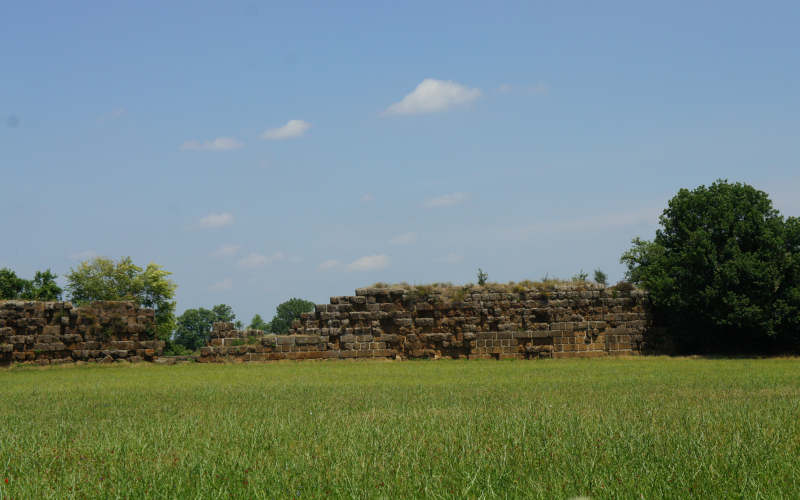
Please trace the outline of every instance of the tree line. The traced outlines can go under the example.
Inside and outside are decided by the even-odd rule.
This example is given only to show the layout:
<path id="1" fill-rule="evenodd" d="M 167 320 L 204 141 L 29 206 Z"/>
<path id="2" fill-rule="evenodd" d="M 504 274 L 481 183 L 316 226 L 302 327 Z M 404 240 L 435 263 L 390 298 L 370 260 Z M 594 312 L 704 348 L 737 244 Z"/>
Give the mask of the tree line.
<path id="1" fill-rule="evenodd" d="M 194 351 L 208 342 L 214 322 L 230 322 L 240 329 L 244 326 L 236 317 L 231 306 L 224 304 L 218 304 L 209 309 L 203 307 L 187 309 L 180 316 L 175 315 L 176 303 L 174 298 L 177 285 L 168 277 L 172 274 L 153 262 L 143 268 L 134 264 L 130 257 L 123 257 L 116 261 L 103 257 L 97 257 L 81 263 L 67 274 L 66 294 L 73 303 L 80 305 L 95 301 L 132 301 L 142 307 L 155 309 L 155 337 L 168 343 L 165 352 L 176 354 Z M 50 270 L 37 271 L 31 280 L 20 278 L 12 269 L 2 268 L 0 272 L 0 300 L 39 300 L 46 301 L 61 300 L 66 292 L 56 282 L 58 276 Z M 303 313 L 313 311 L 315 305 L 307 300 L 292 298 L 278 305 L 271 321 L 267 322 L 257 313 L 247 327 L 266 332 L 287 333 L 293 321 Z"/>
<path id="2" fill-rule="evenodd" d="M 766 193 L 746 184 L 718 180 L 710 186 L 700 186 L 692 190 L 682 189 L 671 199 L 659 218 L 659 227 L 653 240 L 635 238 L 620 260 L 627 268 L 625 279 L 648 291 L 647 300 L 656 324 L 667 328 L 666 340 L 680 353 L 751 353 L 800 352 L 800 218 L 781 216 Z M 152 262 L 142 269 L 127 256 L 117 261 L 99 257 L 82 263 L 66 275 L 68 296 L 79 305 L 94 300 L 133 300 L 141 306 L 155 309 L 157 337 L 168 342 L 172 351 L 193 350 L 207 343 L 214 321 L 224 321 L 243 326 L 229 305 L 219 304 L 211 308 L 193 308 L 176 317 L 174 296 L 176 285 L 167 277 L 171 274 Z M 0 269 L 0 299 L 59 300 L 64 292 L 56 283 L 57 276 L 49 270 L 37 271 L 31 280 L 22 279 L 9 269 Z M 267 322 L 257 313 L 247 327 L 265 332 L 286 333 L 295 319 L 314 308 L 314 303 L 295 297 L 279 305 L 271 321 Z M 598 269 L 593 276 L 596 282 L 604 285 L 608 276 Z M 478 283 L 486 283 L 489 275 L 479 268 Z M 585 281 L 589 274 L 581 271 L 572 280 Z"/>

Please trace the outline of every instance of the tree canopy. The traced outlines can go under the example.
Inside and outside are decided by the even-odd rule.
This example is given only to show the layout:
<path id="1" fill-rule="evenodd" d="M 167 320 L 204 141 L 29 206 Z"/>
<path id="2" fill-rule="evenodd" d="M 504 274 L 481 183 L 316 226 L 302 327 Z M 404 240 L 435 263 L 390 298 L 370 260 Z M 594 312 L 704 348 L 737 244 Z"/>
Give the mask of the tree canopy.
<path id="1" fill-rule="evenodd" d="M 170 338 L 175 327 L 175 303 L 173 299 L 177 285 L 167 277 L 172 274 L 155 263 L 150 263 L 144 269 L 135 265 L 130 257 L 123 257 L 117 262 L 101 256 L 80 264 L 67 275 L 67 286 L 72 300 L 78 304 L 101 300 L 131 300 L 143 307 L 155 309 L 156 337 L 165 340 Z"/>
<path id="2" fill-rule="evenodd" d="M 258 314 L 255 314 L 250 323 L 249 327 L 247 328 L 269 332 L 271 328 L 270 323 L 264 321 L 262 317 Z"/>
<path id="3" fill-rule="evenodd" d="M 220 304 L 215 306 L 210 310 L 202 307 L 194 309 L 188 309 L 177 318 L 174 338 L 174 342 L 192 351 L 208 343 L 214 322 L 235 322 L 236 318 L 230 305 Z"/>
<path id="4" fill-rule="evenodd" d="M 660 219 L 660 226 L 653 241 L 634 239 L 632 247 L 620 259 L 628 267 L 627 278 L 648 290 L 657 320 L 668 325 L 680 348 L 687 351 L 762 351 L 799 342 L 800 312 L 800 221 L 792 217 L 785 219 L 773 207 L 767 194 L 748 185 L 720 180 L 708 187 L 701 186 L 693 190 L 682 189 L 669 202 Z"/>
<path id="5" fill-rule="evenodd" d="M 300 318 L 300 314 L 313 311 L 315 307 L 315 303 L 298 298 L 292 298 L 278 305 L 276 309 L 276 313 L 271 322 L 271 330 L 276 333 L 282 334 L 288 332 L 293 321 Z"/>
<path id="6" fill-rule="evenodd" d="M 60 300 L 63 291 L 56 283 L 57 275 L 48 270 L 44 271 L 37 271 L 33 279 L 29 280 L 19 278 L 13 270 L 6 268 L 0 269 L 0 300 L 4 299 L 9 300 L 16 299 L 50 301 Z"/>

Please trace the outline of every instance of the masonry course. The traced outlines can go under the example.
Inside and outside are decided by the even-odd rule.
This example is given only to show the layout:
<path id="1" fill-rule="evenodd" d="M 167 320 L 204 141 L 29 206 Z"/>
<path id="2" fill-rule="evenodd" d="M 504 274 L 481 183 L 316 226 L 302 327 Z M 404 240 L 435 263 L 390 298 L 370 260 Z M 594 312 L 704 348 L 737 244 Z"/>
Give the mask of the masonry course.
<path id="1" fill-rule="evenodd" d="M 646 293 L 637 289 L 615 289 L 586 283 L 559 285 L 546 289 L 525 289 L 509 292 L 507 287 L 462 288 L 456 301 L 440 290 L 429 289 L 423 293 L 408 288 L 361 288 L 352 296 L 331 297 L 329 304 L 321 304 L 294 323 L 288 335 L 265 334 L 257 330 L 238 331 L 229 323 L 214 323 L 210 345 L 201 348 L 199 362 L 369 358 L 412 359 L 416 358 L 525 359 L 636 355 L 642 352 L 645 336 L 651 324 L 646 308 Z"/>
<path id="2" fill-rule="evenodd" d="M 100 301 L 77 307 L 68 302 L 0 301 L 0 364 L 27 363 L 46 365 L 79 362 L 123 362 L 152 361 L 162 353 L 165 342 L 153 339 L 154 325 L 154 310 L 140 308 L 131 302 Z"/>

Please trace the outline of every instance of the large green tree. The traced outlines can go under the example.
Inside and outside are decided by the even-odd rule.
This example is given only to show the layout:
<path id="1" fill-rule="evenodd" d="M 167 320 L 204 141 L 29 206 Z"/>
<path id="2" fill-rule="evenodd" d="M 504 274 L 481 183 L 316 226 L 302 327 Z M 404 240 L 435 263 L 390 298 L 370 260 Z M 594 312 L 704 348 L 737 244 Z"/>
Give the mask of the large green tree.
<path id="1" fill-rule="evenodd" d="M 149 264 L 143 269 L 134 264 L 130 257 L 123 257 L 116 262 L 105 257 L 99 257 L 81 263 L 67 275 L 67 286 L 72 300 L 78 304 L 102 300 L 131 300 L 143 307 L 155 309 L 156 337 L 165 341 L 170 338 L 175 327 L 175 303 L 173 299 L 177 285 L 167 277 L 172 274 L 153 262 Z"/>
<path id="2" fill-rule="evenodd" d="M 48 270 L 44 271 L 37 271 L 33 279 L 29 280 L 23 279 L 18 277 L 15 272 L 7 268 L 4 268 L 0 270 L 0 299 L 19 299 L 49 301 L 60 300 L 63 291 L 56 283 L 57 275 Z"/>
<path id="3" fill-rule="evenodd" d="M 773 207 L 767 194 L 748 185 L 720 180 L 708 187 L 701 186 L 693 190 L 682 189 L 669 202 L 660 219 L 660 226 L 653 241 L 634 239 L 632 247 L 620 259 L 628 267 L 627 278 L 647 289 L 658 321 L 666 324 L 680 347 L 687 351 L 726 351 L 755 352 L 795 346 L 800 339 L 800 224 L 796 218 L 785 219 Z"/>
<path id="4" fill-rule="evenodd" d="M 292 298 L 278 305 L 276 309 L 276 314 L 270 323 L 272 331 L 280 334 L 287 333 L 293 321 L 300 318 L 300 314 L 313 311 L 315 307 L 314 303 L 309 301 L 297 298 Z"/>

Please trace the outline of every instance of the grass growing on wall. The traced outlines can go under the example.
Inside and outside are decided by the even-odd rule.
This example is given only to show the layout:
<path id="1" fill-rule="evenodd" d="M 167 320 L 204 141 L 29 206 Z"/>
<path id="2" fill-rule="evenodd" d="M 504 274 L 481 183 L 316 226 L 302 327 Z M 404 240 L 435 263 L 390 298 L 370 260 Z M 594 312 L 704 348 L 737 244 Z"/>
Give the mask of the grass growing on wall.
<path id="1" fill-rule="evenodd" d="M 460 496 L 564 498 L 573 496 L 647 498 L 793 497 L 800 487 L 800 361 L 789 359 L 755 360 L 713 360 L 646 358 L 630 360 L 371 362 L 325 362 L 237 365 L 127 366 L 0 370 L 0 498 L 173 497 L 385 497 Z"/>

